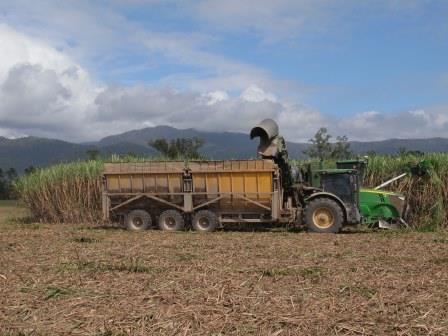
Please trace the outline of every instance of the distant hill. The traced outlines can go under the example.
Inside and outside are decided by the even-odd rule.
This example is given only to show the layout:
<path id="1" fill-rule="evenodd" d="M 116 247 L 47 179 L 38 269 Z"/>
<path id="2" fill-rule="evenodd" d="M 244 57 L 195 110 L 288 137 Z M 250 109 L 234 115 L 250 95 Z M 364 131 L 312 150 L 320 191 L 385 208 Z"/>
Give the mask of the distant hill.
<path id="1" fill-rule="evenodd" d="M 85 153 L 88 147 L 59 140 L 30 137 L 15 139 L 8 139 L 0 137 L 0 168 L 5 169 L 12 167 L 19 171 L 23 171 L 27 167 L 31 165 L 37 167 L 46 166 L 60 162 L 69 161 L 85 157 Z"/>
<path id="2" fill-rule="evenodd" d="M 157 152 L 147 145 L 150 139 L 164 138 L 168 139 L 197 137 L 203 139 L 205 143 L 201 150 L 202 154 L 212 159 L 229 159 L 254 158 L 258 142 L 250 140 L 247 134 L 228 132 L 206 132 L 193 129 L 178 129 L 166 126 L 157 126 L 123 133 L 106 137 L 97 142 L 79 144 L 53 139 L 30 137 L 15 139 L 0 138 L 0 168 L 5 169 L 13 167 L 20 172 L 31 165 L 38 167 L 47 166 L 52 164 L 86 158 L 86 150 L 96 147 L 103 155 L 134 153 L 138 155 L 153 155 Z M 381 141 L 365 142 L 351 142 L 351 148 L 357 154 L 365 154 L 373 151 L 379 154 L 393 154 L 404 148 L 408 150 L 416 150 L 424 152 L 448 152 L 448 139 L 442 138 L 433 138 L 429 139 L 393 139 Z M 288 142 L 288 149 L 292 158 L 305 158 L 303 152 L 309 144 Z"/>
<path id="3" fill-rule="evenodd" d="M 256 153 L 257 141 L 252 141 L 247 134 L 228 132 L 206 132 L 193 129 L 184 129 L 182 130 L 166 126 L 158 126 L 156 127 L 146 128 L 127 132 L 117 135 L 115 135 L 104 138 L 97 143 L 98 147 L 104 148 L 104 146 L 117 145 L 121 143 L 130 143 L 148 147 L 147 142 L 152 139 L 165 138 L 165 139 L 188 138 L 198 137 L 205 141 L 204 145 L 201 149 L 201 153 L 212 159 L 234 159 L 255 157 Z M 300 149 L 304 149 L 308 145 L 300 144 L 292 144 L 291 147 L 299 154 Z"/>
<path id="4" fill-rule="evenodd" d="M 0 169 L 7 169 L 11 167 L 15 168 L 19 172 L 23 172 L 24 169 L 30 166 L 39 167 L 43 167 L 58 163 L 74 161 L 75 160 L 83 160 L 87 158 L 87 151 L 93 148 L 97 148 L 96 144 L 77 144 L 59 140 L 32 137 L 28 137 L 16 139 L 7 139 L 0 136 Z M 119 143 L 103 146 L 99 149 L 102 154 L 106 155 L 115 154 L 126 154 L 131 152 L 141 155 L 150 155 L 156 152 L 150 148 L 130 143 Z"/>

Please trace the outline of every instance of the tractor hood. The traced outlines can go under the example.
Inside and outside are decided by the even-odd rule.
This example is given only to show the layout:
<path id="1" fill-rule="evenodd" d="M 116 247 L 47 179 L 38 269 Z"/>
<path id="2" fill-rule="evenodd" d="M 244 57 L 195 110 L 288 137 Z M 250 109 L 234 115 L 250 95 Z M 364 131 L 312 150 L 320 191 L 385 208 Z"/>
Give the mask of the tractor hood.
<path id="1" fill-rule="evenodd" d="M 404 217 L 406 208 L 406 199 L 404 195 L 400 193 L 394 192 L 362 188 L 360 191 L 360 202 L 363 205 L 367 205 L 370 207 L 374 207 L 380 205 L 380 204 L 392 206 L 396 209 L 397 214 L 402 217 Z"/>
<path id="2" fill-rule="evenodd" d="M 392 192 L 388 191 L 371 189 L 367 188 L 361 188 L 361 192 L 370 193 L 380 195 L 384 195 L 402 197 L 404 200 L 404 195 L 400 193 Z"/>

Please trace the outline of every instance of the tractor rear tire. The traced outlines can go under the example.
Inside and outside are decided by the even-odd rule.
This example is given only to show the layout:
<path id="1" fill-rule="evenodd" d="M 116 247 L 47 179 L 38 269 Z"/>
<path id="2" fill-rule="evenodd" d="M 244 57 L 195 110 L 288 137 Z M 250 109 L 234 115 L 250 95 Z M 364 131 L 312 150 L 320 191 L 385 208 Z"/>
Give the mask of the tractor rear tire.
<path id="1" fill-rule="evenodd" d="M 342 228 L 344 220 L 344 216 L 343 211 L 341 207 L 338 203 L 331 199 L 327 198 L 318 198 L 309 202 L 305 209 L 305 222 L 307 227 L 309 231 L 319 233 L 335 233 L 339 232 Z"/>
<path id="2" fill-rule="evenodd" d="M 194 230 L 200 232 L 212 232 L 216 230 L 216 229 L 219 225 L 219 220 L 217 215 L 213 212 L 209 210 L 201 210 L 196 213 L 193 217 L 192 221 L 192 225 Z"/>
<path id="3" fill-rule="evenodd" d="M 179 211 L 175 210 L 166 210 L 160 214 L 158 221 L 159 225 L 159 228 L 164 231 L 179 231 L 183 230 L 185 226 L 185 222 L 183 217 L 181 213 Z"/>
<path id="4" fill-rule="evenodd" d="M 150 215 L 147 211 L 143 210 L 131 210 L 127 215 L 125 220 L 126 226 L 129 230 L 136 231 L 142 231 L 146 230 L 150 228 L 152 224 L 151 216 Z"/>

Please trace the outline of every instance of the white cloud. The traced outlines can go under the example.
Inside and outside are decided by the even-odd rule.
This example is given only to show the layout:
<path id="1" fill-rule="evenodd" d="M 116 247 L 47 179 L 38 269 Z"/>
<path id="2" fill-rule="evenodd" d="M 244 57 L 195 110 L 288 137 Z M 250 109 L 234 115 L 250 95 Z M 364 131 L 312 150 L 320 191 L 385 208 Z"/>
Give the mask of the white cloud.
<path id="1" fill-rule="evenodd" d="M 214 105 L 219 102 L 224 101 L 229 99 L 229 96 L 227 92 L 225 91 L 218 91 L 220 90 L 216 91 L 210 92 L 203 94 L 203 96 L 206 100 L 206 105 Z"/>
<path id="2" fill-rule="evenodd" d="M 306 124 L 308 129 L 300 133 L 309 138 L 314 127 L 318 127 L 317 122 L 321 120 L 319 112 L 270 100 L 262 100 L 252 101 L 239 97 L 230 97 L 226 92 L 215 92 L 204 94 L 187 91 L 178 91 L 170 89 L 164 89 L 138 86 L 140 87 L 111 87 L 102 92 L 96 100 L 97 110 L 96 123 L 106 123 L 112 119 L 116 123 L 122 123 L 130 128 L 139 128 L 142 123 L 154 125 L 169 125 L 182 128 L 193 128 L 210 131 L 231 131 L 246 132 L 261 120 L 267 118 L 273 118 L 279 121 L 280 125 L 285 127 L 285 131 L 292 129 L 297 137 L 296 130 Z"/>
<path id="3" fill-rule="evenodd" d="M 448 137 L 448 106 L 441 106 L 409 111 L 393 114 L 374 111 L 359 113 L 352 117 L 348 117 L 335 123 L 330 129 L 337 134 L 347 134 L 351 139 L 362 140 L 379 140 L 389 138 L 414 138 L 437 137 Z"/>
<path id="4" fill-rule="evenodd" d="M 103 136 L 138 128 L 163 124 L 183 128 L 192 127 L 203 130 L 248 132 L 250 128 L 264 118 L 272 118 L 278 121 L 283 134 L 289 141 L 307 141 L 320 126 L 327 126 L 334 135 L 347 134 L 351 139 L 368 140 L 395 137 L 417 137 L 448 136 L 448 108 L 444 106 L 391 114 L 374 111 L 360 113 L 343 119 L 325 116 L 313 108 L 289 101 L 278 95 L 288 83 L 275 81 L 265 71 L 201 50 L 204 39 L 200 36 L 191 37 L 175 34 L 143 33 L 145 45 L 151 53 L 161 53 L 175 61 L 208 69 L 203 78 L 189 78 L 187 87 L 173 89 L 174 76 L 162 84 L 105 85 L 94 80 L 89 72 L 64 51 L 60 51 L 50 45 L 48 41 L 29 36 L 5 25 L 0 25 L 0 42 L 2 49 L 0 56 L 0 135 L 15 137 L 25 134 L 82 141 L 98 139 Z"/>
<path id="5" fill-rule="evenodd" d="M 44 42 L 27 36 L 12 29 L 5 25 L 0 25 L 0 43 L 4 52 L 0 53 L 0 124 L 4 134 L 32 134 L 45 136 L 68 137 L 74 137 L 75 133 L 79 132 L 88 117 L 89 109 L 100 87 L 92 84 L 86 71 L 64 54 L 50 47 Z"/>
<path id="6" fill-rule="evenodd" d="M 251 102 L 259 102 L 266 101 L 277 102 L 277 99 L 275 95 L 271 93 L 267 92 L 266 92 L 261 88 L 254 84 L 252 85 L 251 85 L 243 91 L 240 97 L 244 100 Z"/>
<path id="7" fill-rule="evenodd" d="M 32 39 L 25 35 L 15 30 L 4 24 L 0 24 L 0 43 L 1 47 L 0 58 L 0 80 L 4 80 L 11 68 L 17 64 L 22 63 L 39 64 L 46 68 L 50 68 L 59 71 L 63 71 L 68 68 L 74 66 L 74 64 L 69 58 L 53 49 L 46 46 L 45 43 L 36 39 Z"/>

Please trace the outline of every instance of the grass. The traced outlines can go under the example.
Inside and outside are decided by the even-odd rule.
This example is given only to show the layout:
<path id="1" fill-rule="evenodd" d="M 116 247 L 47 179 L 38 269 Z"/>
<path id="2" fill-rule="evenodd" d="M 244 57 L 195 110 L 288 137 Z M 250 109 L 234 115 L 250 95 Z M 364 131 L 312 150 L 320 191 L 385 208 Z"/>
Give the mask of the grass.
<path id="1" fill-rule="evenodd" d="M 18 202 L 17 200 L 0 200 L 0 208 L 10 207 L 14 207 L 17 206 Z"/>
<path id="2" fill-rule="evenodd" d="M 367 299 L 371 299 L 376 295 L 377 291 L 376 289 L 367 287 L 360 285 L 354 285 L 352 286 L 341 286 L 340 290 L 341 294 L 346 293 L 350 295 L 355 294 L 359 295 Z"/>
<path id="3" fill-rule="evenodd" d="M 66 295 L 68 295 L 72 293 L 72 290 L 65 288 L 58 287 L 54 286 L 50 286 L 46 288 L 45 295 L 43 299 L 46 300 L 47 300 L 59 297 Z"/>

